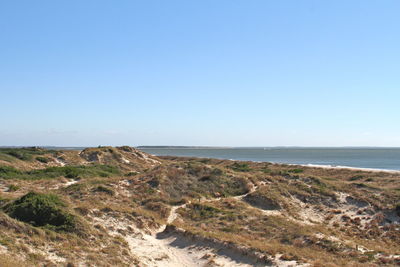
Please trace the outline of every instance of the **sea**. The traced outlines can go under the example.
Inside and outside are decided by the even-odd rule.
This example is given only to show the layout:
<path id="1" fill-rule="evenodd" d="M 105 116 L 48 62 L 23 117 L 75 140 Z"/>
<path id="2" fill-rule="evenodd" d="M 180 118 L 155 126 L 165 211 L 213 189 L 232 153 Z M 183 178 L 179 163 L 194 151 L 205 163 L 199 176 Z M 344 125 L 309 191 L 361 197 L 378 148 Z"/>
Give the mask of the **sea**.
<path id="1" fill-rule="evenodd" d="M 395 170 L 400 171 L 400 148 L 305 148 L 269 147 L 247 148 L 206 148 L 198 147 L 194 148 L 170 147 L 139 147 L 140 150 L 158 156 L 184 156 L 206 158 L 211 158 L 237 160 L 263 162 L 294 164 L 314 166 L 346 168 L 346 167 L 355 168 L 381 170 Z"/>

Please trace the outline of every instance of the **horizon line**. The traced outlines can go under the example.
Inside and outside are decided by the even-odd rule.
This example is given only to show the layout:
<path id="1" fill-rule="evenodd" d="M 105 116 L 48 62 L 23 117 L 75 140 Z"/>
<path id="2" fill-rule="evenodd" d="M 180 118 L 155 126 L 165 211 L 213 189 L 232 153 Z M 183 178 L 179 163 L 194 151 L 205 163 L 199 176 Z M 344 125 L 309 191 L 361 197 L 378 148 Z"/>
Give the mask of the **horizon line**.
<path id="1" fill-rule="evenodd" d="M 211 146 L 203 145 L 199 146 L 183 145 L 127 145 L 109 145 L 87 146 L 69 146 L 47 145 L 11 145 L 1 146 L 0 144 L 0 148 L 29 148 L 33 147 L 46 148 L 86 148 L 105 147 L 109 146 L 113 147 L 126 146 L 130 146 L 136 148 L 142 148 L 146 149 L 147 148 L 151 149 L 153 148 L 166 149 L 170 148 L 171 149 L 200 148 L 227 149 L 253 148 L 400 148 L 400 146 L 299 146 L 295 145 L 291 146 L 285 146 L 281 145 L 277 146 Z"/>

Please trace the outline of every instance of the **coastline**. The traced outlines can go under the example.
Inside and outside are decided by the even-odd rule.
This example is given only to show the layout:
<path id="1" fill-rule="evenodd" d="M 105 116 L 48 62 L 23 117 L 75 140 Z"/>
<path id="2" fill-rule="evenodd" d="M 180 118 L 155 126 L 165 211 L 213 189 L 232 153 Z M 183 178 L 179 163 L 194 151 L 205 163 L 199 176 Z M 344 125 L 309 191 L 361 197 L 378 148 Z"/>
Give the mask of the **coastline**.
<path id="1" fill-rule="evenodd" d="M 373 168 L 354 167 L 350 166 L 343 166 L 337 165 L 339 166 L 328 165 L 310 164 L 312 163 L 306 164 L 287 163 L 279 162 L 258 161 L 251 161 L 249 162 L 265 163 L 269 163 L 278 165 L 297 166 L 307 167 L 311 168 L 332 169 L 340 169 L 338 170 L 345 169 L 355 171 L 377 172 L 393 173 L 396 174 L 396 173 L 400 174 L 400 170 L 383 169 Z M 247 161 L 245 160 L 240 160 L 230 159 L 228 160 L 235 161 Z"/>
<path id="2" fill-rule="evenodd" d="M 174 155 L 160 155 L 152 154 L 146 151 L 146 153 L 148 153 L 153 156 L 160 157 L 188 157 L 195 158 L 216 159 L 220 160 L 239 161 L 244 161 L 260 163 L 267 163 L 279 165 L 295 166 L 299 166 L 312 168 L 331 169 L 345 169 L 355 171 L 376 172 L 380 172 L 396 174 L 400 174 L 400 170 L 387 169 L 369 168 L 346 166 L 337 165 L 339 166 L 327 165 L 310 164 L 312 163 L 306 164 L 286 163 L 282 162 L 260 161 L 251 160 L 229 159 L 223 158 L 203 157 Z"/>
<path id="3" fill-rule="evenodd" d="M 143 151 L 157 156 L 168 156 L 191 157 L 203 158 L 226 159 L 242 161 L 265 162 L 278 164 L 295 165 L 306 167 L 311 167 L 329 169 L 345 169 L 359 171 L 373 172 L 400 173 L 400 149 L 396 148 L 373 149 L 367 148 L 348 148 L 332 149 L 312 148 L 290 149 L 274 148 L 271 150 L 242 148 L 244 149 L 198 148 L 178 148 L 159 149 L 148 149 L 144 148 Z"/>
<path id="4" fill-rule="evenodd" d="M 395 175 L 396 173 L 400 174 L 400 170 L 381 169 L 371 168 L 354 167 L 348 166 L 337 166 L 327 165 L 307 164 L 297 164 L 277 163 L 273 163 L 276 164 L 281 164 L 295 166 L 299 166 L 315 168 L 330 169 L 344 169 L 356 171 L 376 172 L 394 173 Z"/>

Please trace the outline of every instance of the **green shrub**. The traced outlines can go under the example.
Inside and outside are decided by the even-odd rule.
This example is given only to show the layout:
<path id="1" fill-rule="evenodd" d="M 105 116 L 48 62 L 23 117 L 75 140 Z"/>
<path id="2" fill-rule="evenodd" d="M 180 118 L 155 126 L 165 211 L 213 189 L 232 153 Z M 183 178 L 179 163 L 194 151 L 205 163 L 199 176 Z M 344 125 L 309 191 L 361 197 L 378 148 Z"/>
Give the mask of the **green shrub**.
<path id="1" fill-rule="evenodd" d="M 231 169 L 235 171 L 246 172 L 252 171 L 251 170 L 251 169 L 247 163 L 242 163 L 236 162 L 230 166 Z"/>
<path id="2" fill-rule="evenodd" d="M 101 185 L 99 186 L 94 190 L 98 192 L 102 192 L 108 194 L 112 196 L 116 194 L 115 193 L 111 188 L 104 186 Z"/>
<path id="3" fill-rule="evenodd" d="M 357 176 L 353 176 L 349 178 L 350 181 L 354 181 L 363 179 L 365 177 L 362 175 L 355 175 Z"/>
<path id="4" fill-rule="evenodd" d="M 12 176 L 16 176 L 22 173 L 18 170 L 12 167 L 6 166 L 0 166 L 0 176 L 1 178 L 5 178 L 5 176 L 12 178 L 14 177 Z"/>
<path id="5" fill-rule="evenodd" d="M 65 203 L 60 200 L 57 195 L 49 194 L 43 194 L 32 192 L 30 192 L 5 207 L 5 211 L 12 217 L 21 221 L 40 227 L 45 227 L 53 230 L 62 231 L 72 231 L 75 229 L 76 223 L 75 217 L 67 212 Z"/>
<path id="6" fill-rule="evenodd" d="M 76 179 L 74 178 L 79 178 L 80 173 L 83 173 L 81 172 L 80 172 L 78 168 L 72 167 L 70 166 L 68 166 L 64 168 L 64 172 L 65 172 L 64 176 L 67 178 Z"/>
<path id="7" fill-rule="evenodd" d="M 138 174 L 138 172 L 136 172 L 132 171 L 134 172 L 130 172 L 126 174 L 124 175 L 128 177 L 134 176 Z"/>
<path id="8" fill-rule="evenodd" d="M 46 157 L 36 157 L 36 160 L 43 163 L 47 163 L 50 162 L 50 159 Z"/>
<path id="9" fill-rule="evenodd" d="M 87 187 L 87 185 L 82 183 L 74 183 L 76 184 L 72 184 L 64 188 L 64 191 L 71 192 L 80 192 L 84 191 Z"/>
<path id="10" fill-rule="evenodd" d="M 13 157 L 21 160 L 28 161 L 32 160 L 35 155 L 55 154 L 57 152 L 53 150 L 48 150 L 36 147 L 28 147 L 26 148 L 0 148 L 0 154 L 12 156 Z"/>
<path id="11" fill-rule="evenodd" d="M 8 191 L 11 192 L 17 191 L 20 187 L 18 185 L 14 185 L 13 184 L 9 185 Z"/>
<path id="12" fill-rule="evenodd" d="M 79 166 L 50 167 L 43 169 L 39 169 L 28 171 L 21 171 L 11 167 L 5 166 L 0 166 L 0 178 L 9 179 L 22 179 L 27 180 L 50 179 L 57 178 L 62 176 L 73 179 L 79 178 L 98 177 L 110 177 L 121 173 L 118 168 L 114 166 L 102 165 L 81 165 Z"/>
<path id="13" fill-rule="evenodd" d="M 288 172 L 293 173 L 301 173 L 305 170 L 301 169 L 291 169 L 289 170 L 288 171 Z"/>
<path id="14" fill-rule="evenodd" d="M 211 159 L 206 158 L 204 159 L 200 159 L 199 162 L 206 164 L 210 163 L 211 161 Z"/>
<path id="15" fill-rule="evenodd" d="M 194 204 L 187 205 L 189 209 L 188 212 L 189 217 L 193 220 L 198 221 L 211 218 L 213 217 L 217 217 L 219 215 L 223 215 L 224 213 L 225 212 L 217 208 L 211 206 L 198 203 L 194 203 Z"/>
<path id="16" fill-rule="evenodd" d="M 224 173 L 221 169 L 217 168 L 213 168 L 211 172 L 211 175 L 218 176 L 220 176 L 224 174 Z"/>
<path id="17" fill-rule="evenodd" d="M 9 151 L 7 154 L 24 161 L 30 160 L 32 159 L 32 155 L 30 155 L 30 154 L 23 151 L 17 150 L 12 150 L 14 151 Z"/>
<path id="18" fill-rule="evenodd" d="M 272 170 L 267 167 L 263 167 L 261 170 L 262 172 L 268 174 L 272 172 Z"/>

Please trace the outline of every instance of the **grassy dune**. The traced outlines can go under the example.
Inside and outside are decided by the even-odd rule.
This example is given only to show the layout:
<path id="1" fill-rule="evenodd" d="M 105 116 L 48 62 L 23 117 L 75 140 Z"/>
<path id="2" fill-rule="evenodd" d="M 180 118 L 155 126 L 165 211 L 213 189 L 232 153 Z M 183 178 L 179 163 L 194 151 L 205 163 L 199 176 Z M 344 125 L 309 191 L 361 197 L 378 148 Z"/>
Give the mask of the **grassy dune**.
<path id="1" fill-rule="evenodd" d="M 330 169 L 325 169 L 277 164 L 177 157 L 154 157 L 129 147 L 102 147 L 79 151 L 49 151 L 41 149 L 4 149 L 0 151 L 0 242 L 1 266 L 9 266 L 12 258 L 21 266 L 49 264 L 67 265 L 76 264 L 103 266 L 132 266 L 144 260 L 138 247 L 146 247 L 143 240 L 153 240 L 157 245 L 172 249 L 171 245 L 153 236 L 168 223 L 175 227 L 171 234 L 191 236 L 192 248 L 172 248 L 193 260 L 211 265 L 225 258 L 210 249 L 211 256 L 201 255 L 201 250 L 196 250 L 198 240 L 207 240 L 208 244 L 225 244 L 236 253 L 254 257 L 256 261 L 278 265 L 279 261 L 316 266 L 393 266 L 399 265 L 400 243 L 399 224 L 400 204 L 400 175 L 393 173 Z M 155 265 L 172 263 L 171 255 L 155 256 L 151 243 L 148 247 L 149 262 Z M 194 253 L 185 253 L 190 249 Z"/>

